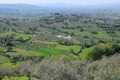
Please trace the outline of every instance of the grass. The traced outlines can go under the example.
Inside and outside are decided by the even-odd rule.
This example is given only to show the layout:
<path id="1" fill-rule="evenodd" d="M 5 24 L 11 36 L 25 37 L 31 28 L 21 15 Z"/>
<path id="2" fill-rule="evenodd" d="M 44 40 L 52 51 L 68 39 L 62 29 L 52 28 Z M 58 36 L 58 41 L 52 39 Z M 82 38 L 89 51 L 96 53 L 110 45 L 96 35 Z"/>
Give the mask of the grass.
<path id="1" fill-rule="evenodd" d="M 81 47 L 82 46 L 76 45 L 68 46 L 62 45 L 58 45 L 54 48 L 58 49 L 65 50 L 69 52 L 70 52 L 71 49 L 73 49 L 76 53 L 79 52 L 79 51 Z"/>
<path id="2" fill-rule="evenodd" d="M 89 48 L 85 48 L 80 54 L 80 59 L 84 61 L 87 61 L 88 54 L 93 50 L 93 47 Z"/>
<path id="3" fill-rule="evenodd" d="M 28 78 L 26 77 L 10 77 L 10 79 L 6 76 L 1 80 L 28 80 Z M 36 80 L 38 79 L 32 78 L 32 80 Z"/>
<path id="4" fill-rule="evenodd" d="M 0 67 L 9 67 L 10 68 L 11 67 L 12 68 L 16 66 L 14 64 L 9 62 L 10 63 L 6 63 L 0 64 Z"/>
<path id="5" fill-rule="evenodd" d="M 70 53 L 68 51 L 59 49 L 51 48 L 41 48 L 40 47 L 39 52 L 42 52 L 44 56 L 45 55 L 52 55 L 56 56 L 61 55 L 68 55 Z"/>
<path id="6" fill-rule="evenodd" d="M 65 55 L 69 55 L 69 51 L 64 50 L 60 49 L 50 48 L 41 47 L 37 50 L 28 50 L 17 48 L 12 49 L 15 51 L 7 53 L 12 56 L 13 55 L 17 55 L 30 56 L 42 56 L 40 55 L 45 56 L 56 56 Z"/>
<path id="7" fill-rule="evenodd" d="M 58 44 L 55 42 L 43 41 L 38 40 L 35 40 L 31 41 L 31 42 L 39 44 L 45 44 L 49 45 L 50 43 L 50 45 L 54 44 Z"/>
<path id="8" fill-rule="evenodd" d="M 4 53 L 5 51 L 6 53 L 7 48 L 5 47 L 0 46 L 0 52 Z"/>
<path id="9" fill-rule="evenodd" d="M 117 31 L 116 34 L 119 38 L 120 36 L 120 31 Z"/>
<path id="10" fill-rule="evenodd" d="M 0 37 L 6 37 L 8 35 L 14 35 L 14 39 L 16 39 L 23 38 L 24 40 L 28 39 L 33 36 L 33 35 L 21 33 L 10 31 L 4 33 L 0 33 Z"/>
<path id="11" fill-rule="evenodd" d="M 1 55 L 0 56 L 0 63 L 9 63 L 10 61 L 8 58 Z"/>
<path id="12" fill-rule="evenodd" d="M 7 53 L 11 56 L 15 56 L 13 55 L 17 56 L 16 55 L 29 56 L 40 56 L 41 53 L 37 51 L 27 50 L 19 48 L 15 48 L 14 46 L 13 51 L 14 52 L 11 52 Z"/>

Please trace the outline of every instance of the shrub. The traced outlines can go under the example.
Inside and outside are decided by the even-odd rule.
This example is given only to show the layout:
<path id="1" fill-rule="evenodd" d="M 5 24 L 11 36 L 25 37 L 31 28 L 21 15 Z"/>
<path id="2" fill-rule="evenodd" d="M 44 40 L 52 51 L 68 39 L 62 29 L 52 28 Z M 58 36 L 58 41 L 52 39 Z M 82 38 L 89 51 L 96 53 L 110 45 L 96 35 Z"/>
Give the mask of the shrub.
<path id="1" fill-rule="evenodd" d="M 102 58 L 102 56 L 109 56 L 114 54 L 120 51 L 120 46 L 117 44 L 99 44 L 101 45 L 97 45 L 89 48 L 84 49 L 82 53 L 80 55 L 80 59 L 87 61 L 92 61 L 97 60 Z"/>
<path id="2" fill-rule="evenodd" d="M 32 80 L 32 78 L 34 78 L 40 80 L 119 80 L 120 78 L 120 55 L 118 54 L 116 55 L 114 55 L 108 58 L 109 57 L 104 57 L 100 60 L 95 61 L 90 63 L 89 62 L 87 63 L 84 62 L 79 60 L 74 60 L 68 61 L 70 60 L 62 61 L 64 60 L 59 61 L 53 60 L 55 59 L 44 60 L 40 62 L 27 61 L 19 63 L 18 63 L 14 69 L 14 73 L 8 68 L 0 68 L 0 79 L 1 79 L 5 76 L 9 77 L 16 76 L 21 77 L 19 76 L 24 76 L 28 78 L 28 80 Z"/>

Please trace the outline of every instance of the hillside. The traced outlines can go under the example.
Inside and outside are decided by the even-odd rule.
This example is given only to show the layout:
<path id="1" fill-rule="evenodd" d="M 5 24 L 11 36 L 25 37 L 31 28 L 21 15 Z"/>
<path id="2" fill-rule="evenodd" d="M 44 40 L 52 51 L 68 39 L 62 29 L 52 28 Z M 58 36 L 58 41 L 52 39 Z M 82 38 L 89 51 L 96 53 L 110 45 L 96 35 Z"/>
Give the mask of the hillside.
<path id="1" fill-rule="evenodd" d="M 102 9 L 98 10 L 94 9 L 87 9 L 79 12 L 77 9 L 61 9 L 49 10 L 48 12 L 46 8 L 43 8 L 41 9 L 35 6 L 22 4 L 16 5 L 10 5 L 2 4 L 0 7 L 0 80 L 27 80 L 25 79 L 34 80 L 119 80 L 120 70 L 119 62 L 120 56 L 120 20 L 119 15 L 120 9 Z M 1 9 L 4 7 L 6 9 Z M 12 7 L 17 6 L 14 8 Z"/>

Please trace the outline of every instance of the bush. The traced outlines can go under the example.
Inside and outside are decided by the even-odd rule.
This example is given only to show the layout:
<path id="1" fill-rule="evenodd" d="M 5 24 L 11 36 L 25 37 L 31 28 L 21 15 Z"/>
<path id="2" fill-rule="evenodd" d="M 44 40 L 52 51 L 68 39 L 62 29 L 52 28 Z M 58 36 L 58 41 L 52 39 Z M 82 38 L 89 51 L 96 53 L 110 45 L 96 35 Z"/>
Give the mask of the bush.
<path id="1" fill-rule="evenodd" d="M 70 46 L 68 45 L 73 45 L 73 41 L 67 40 L 60 40 L 59 39 L 58 44 L 65 45 Z"/>
<path id="2" fill-rule="evenodd" d="M 97 45 L 83 50 L 83 51 L 80 55 L 80 59 L 87 61 L 92 61 L 97 60 L 102 58 L 102 56 L 109 56 L 114 54 L 120 51 L 120 46 L 117 44 L 99 44 L 101 45 Z"/>
<path id="3" fill-rule="evenodd" d="M 9 52 L 13 50 L 13 48 L 9 46 L 8 45 L 6 52 Z"/>
<path id="4" fill-rule="evenodd" d="M 103 57 L 101 60 L 95 61 L 91 63 L 86 63 L 82 61 L 77 60 L 73 61 L 56 61 L 52 59 L 51 61 L 51 59 L 47 60 L 44 60 L 40 62 L 34 63 L 30 61 L 24 62 L 19 65 L 17 65 L 16 71 L 17 69 L 18 76 L 27 76 L 29 80 L 33 77 L 34 77 L 39 80 L 118 80 L 120 79 L 119 75 L 120 77 L 120 69 L 119 71 L 120 67 L 120 55 L 114 55 L 108 58 L 106 57 Z"/>

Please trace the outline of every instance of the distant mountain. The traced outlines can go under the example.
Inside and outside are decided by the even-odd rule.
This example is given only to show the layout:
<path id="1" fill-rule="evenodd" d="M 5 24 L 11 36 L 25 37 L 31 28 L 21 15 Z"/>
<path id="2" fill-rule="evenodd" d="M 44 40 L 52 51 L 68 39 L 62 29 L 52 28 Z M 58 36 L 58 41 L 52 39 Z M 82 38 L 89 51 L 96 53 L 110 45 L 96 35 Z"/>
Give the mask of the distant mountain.
<path id="1" fill-rule="evenodd" d="M 39 7 L 43 7 L 56 8 L 78 8 L 82 9 L 80 8 L 86 9 L 95 8 L 95 9 L 99 8 L 103 9 L 104 7 L 104 9 L 109 8 L 120 8 L 120 4 L 106 4 L 92 5 L 88 5 L 74 4 L 65 4 L 61 3 L 58 3 L 54 4 L 50 4 L 44 5 L 46 4 L 42 5 L 35 5 Z"/>
<path id="2" fill-rule="evenodd" d="M 72 13 L 77 14 L 75 13 L 81 14 L 79 13 L 84 14 L 88 14 L 92 12 L 93 14 L 93 12 L 97 12 L 98 10 L 98 14 L 100 12 L 106 12 L 107 10 L 109 11 L 110 9 L 113 13 L 115 10 L 118 11 L 118 8 L 120 12 L 120 5 L 118 4 L 116 4 L 112 5 L 114 4 L 108 5 L 81 5 L 75 4 L 77 5 L 73 4 L 57 4 L 41 5 L 37 5 L 21 4 L 0 4 L 0 15 L 10 15 L 15 16 L 13 15 L 18 16 L 36 16 L 47 15 L 53 13 Z"/>
<path id="3" fill-rule="evenodd" d="M 89 8 L 102 9 L 111 9 L 120 8 L 120 4 L 102 4 L 100 5 L 95 5 L 91 6 L 93 5 L 87 7 L 89 7 Z"/>
<path id="4" fill-rule="evenodd" d="M 61 3 L 57 3 L 55 4 L 44 4 L 40 5 L 42 4 L 37 5 L 33 4 L 35 5 L 25 4 L 0 4 L 0 8 L 11 9 L 34 9 L 37 8 L 35 9 L 44 8 L 120 8 L 120 4 L 112 4 L 98 5 L 87 5 L 73 4 L 65 4 Z"/>
<path id="5" fill-rule="evenodd" d="M 24 16 L 32 16 L 47 15 L 53 13 L 58 13 L 56 12 L 65 13 L 73 12 L 76 10 L 74 9 L 69 7 L 69 5 L 67 6 L 63 6 L 63 4 L 60 5 L 60 3 L 58 6 L 53 4 L 52 6 L 52 4 L 48 5 L 36 5 L 22 4 L 0 4 L 0 15 L 15 15 L 19 16 L 17 15 Z"/>
<path id="6" fill-rule="evenodd" d="M 28 16 L 41 15 L 48 14 L 48 11 L 50 11 L 46 8 L 39 7 L 35 5 L 23 4 L 0 4 L 0 15 L 6 15 L 19 16 Z"/>
<path id="7" fill-rule="evenodd" d="M 31 9 L 36 8 L 40 8 L 38 6 L 26 4 L 0 4 L 0 8 L 3 9 L 30 9 L 33 8 Z"/>

